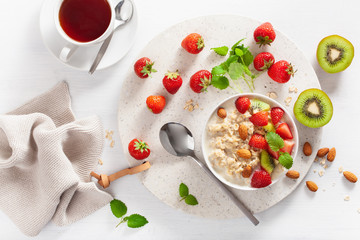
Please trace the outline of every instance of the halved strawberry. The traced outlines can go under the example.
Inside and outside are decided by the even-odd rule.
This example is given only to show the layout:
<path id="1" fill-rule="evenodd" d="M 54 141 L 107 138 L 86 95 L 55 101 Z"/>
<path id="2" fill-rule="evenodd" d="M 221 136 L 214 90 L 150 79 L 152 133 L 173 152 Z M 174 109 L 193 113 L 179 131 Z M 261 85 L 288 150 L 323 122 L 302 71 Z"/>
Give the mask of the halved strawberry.
<path id="1" fill-rule="evenodd" d="M 249 146 L 254 147 L 252 148 L 264 149 L 264 150 L 268 148 L 268 144 L 264 136 L 263 136 L 259 134 L 255 133 L 256 134 L 253 134 L 249 141 Z"/>
<path id="2" fill-rule="evenodd" d="M 287 123 L 282 123 L 277 127 L 276 132 L 277 134 L 284 139 L 293 139 L 293 136 L 291 131 Z"/>
<path id="3" fill-rule="evenodd" d="M 278 107 L 273 107 L 271 110 L 270 114 L 271 116 L 271 120 L 274 125 L 275 125 L 280 121 L 284 114 L 284 110 L 282 108 Z"/>
<path id="4" fill-rule="evenodd" d="M 280 149 L 280 151 L 289 153 L 291 155 L 293 148 L 295 143 L 292 141 L 284 140 L 284 147 Z"/>
<path id="5" fill-rule="evenodd" d="M 238 111 L 243 114 L 248 110 L 251 104 L 251 102 L 249 98 L 245 97 L 240 97 L 235 101 L 235 105 Z"/>
<path id="6" fill-rule="evenodd" d="M 280 155 L 278 150 L 277 152 L 273 151 L 269 146 L 267 150 L 271 156 L 276 159 L 278 159 Z"/>
<path id="7" fill-rule="evenodd" d="M 266 111 L 261 111 L 259 112 L 258 112 L 252 115 L 249 119 L 255 126 L 266 126 L 268 123 L 268 112 Z"/>
<path id="8" fill-rule="evenodd" d="M 270 174 L 264 170 L 259 170 L 254 172 L 251 181 L 251 186 L 255 188 L 262 188 L 267 186 L 271 184 L 272 182 Z"/>

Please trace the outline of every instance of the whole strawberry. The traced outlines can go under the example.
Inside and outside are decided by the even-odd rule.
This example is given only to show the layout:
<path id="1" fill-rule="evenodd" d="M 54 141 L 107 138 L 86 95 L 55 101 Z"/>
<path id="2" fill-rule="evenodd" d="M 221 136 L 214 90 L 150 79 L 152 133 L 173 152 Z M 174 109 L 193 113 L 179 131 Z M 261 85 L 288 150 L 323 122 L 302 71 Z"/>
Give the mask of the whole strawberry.
<path id="1" fill-rule="evenodd" d="M 182 79 L 179 73 L 177 72 L 172 72 L 174 73 L 169 72 L 167 73 L 166 73 L 164 78 L 163 79 L 163 84 L 165 88 L 170 94 L 174 94 L 178 91 L 182 84 Z"/>
<path id="2" fill-rule="evenodd" d="M 188 52 L 192 54 L 196 54 L 200 53 L 203 49 L 205 45 L 204 46 L 204 41 L 201 35 L 197 33 L 192 33 L 190 34 L 184 38 L 181 44 L 182 47 Z"/>
<path id="3" fill-rule="evenodd" d="M 256 134 L 253 134 L 249 141 L 249 146 L 253 147 L 254 148 L 262 149 L 266 149 L 268 148 L 268 144 L 264 136 L 263 136 L 259 134 L 255 133 Z"/>
<path id="4" fill-rule="evenodd" d="M 262 188 L 267 186 L 271 184 L 272 182 L 270 174 L 264 170 L 257 170 L 259 171 L 255 171 L 252 177 L 251 182 L 251 186 L 255 188 Z"/>
<path id="5" fill-rule="evenodd" d="M 279 83 L 285 83 L 289 81 L 292 75 L 293 77 L 295 73 L 296 72 L 291 64 L 284 60 L 282 60 L 273 64 L 268 70 L 268 74 L 270 78 Z"/>
<path id="6" fill-rule="evenodd" d="M 149 96 L 146 101 L 147 106 L 151 112 L 155 113 L 153 114 L 157 114 L 161 113 L 164 108 L 166 104 L 166 100 L 165 97 L 157 95 L 151 95 L 153 96 Z"/>
<path id="7" fill-rule="evenodd" d="M 256 56 L 253 61 L 254 67 L 256 70 L 261 71 L 268 69 L 275 61 L 274 57 L 271 53 L 267 52 L 262 52 L 257 55 Z"/>
<path id="8" fill-rule="evenodd" d="M 271 23 L 267 22 L 265 22 L 255 29 L 254 34 L 254 38 L 257 44 L 259 44 L 259 48 L 260 47 L 264 45 L 271 45 L 271 43 L 275 40 L 276 36 L 275 32 Z"/>
<path id="9" fill-rule="evenodd" d="M 142 160 L 146 158 L 150 155 L 150 149 L 147 143 L 141 140 L 137 139 L 133 139 L 129 144 L 128 146 L 128 150 L 131 156 L 138 160 Z"/>
<path id="10" fill-rule="evenodd" d="M 134 65 L 134 70 L 137 76 L 141 78 L 147 78 L 152 75 L 150 74 L 153 72 L 157 72 L 157 70 L 153 69 L 153 67 L 154 63 L 148 58 L 147 57 L 143 57 L 136 61 Z"/>
<path id="11" fill-rule="evenodd" d="M 249 118 L 250 122 L 251 122 L 256 126 L 266 126 L 268 123 L 268 112 L 266 111 L 260 111 L 254 114 Z"/>
<path id="12" fill-rule="evenodd" d="M 280 122 L 280 121 L 284 114 L 284 110 L 282 108 L 278 107 L 273 107 L 271 110 L 270 114 L 271 116 L 271 120 L 274 125 L 275 125 Z"/>
<path id="13" fill-rule="evenodd" d="M 251 102 L 249 98 L 245 97 L 240 97 L 235 101 L 235 105 L 238 111 L 243 114 L 250 108 Z"/>
<path id="14" fill-rule="evenodd" d="M 200 70 L 190 77 L 190 86 L 193 91 L 197 93 L 200 93 L 206 91 L 208 86 L 211 84 L 211 80 L 212 76 L 210 72 L 206 70 Z"/>

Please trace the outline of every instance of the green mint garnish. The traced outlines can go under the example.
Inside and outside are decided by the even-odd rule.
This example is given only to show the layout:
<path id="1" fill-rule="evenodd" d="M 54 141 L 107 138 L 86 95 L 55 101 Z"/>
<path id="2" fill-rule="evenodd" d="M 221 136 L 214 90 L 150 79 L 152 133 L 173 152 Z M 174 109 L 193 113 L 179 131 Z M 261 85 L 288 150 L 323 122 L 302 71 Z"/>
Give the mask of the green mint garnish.
<path id="1" fill-rule="evenodd" d="M 211 50 L 214 50 L 218 55 L 225 56 L 227 55 L 228 51 L 229 50 L 227 46 L 221 46 L 223 47 L 211 48 Z"/>
<path id="2" fill-rule="evenodd" d="M 119 223 L 116 227 L 125 222 L 127 222 L 128 227 L 133 228 L 138 228 L 143 226 L 148 223 L 147 219 L 145 217 L 138 214 L 133 214 L 129 216 L 123 217 L 127 212 L 127 206 L 122 201 L 115 199 L 113 199 L 110 203 L 111 210 L 114 216 L 121 219 Z"/>
<path id="3" fill-rule="evenodd" d="M 280 150 L 280 149 L 284 147 L 284 140 L 277 134 L 273 132 L 268 132 L 265 137 L 266 137 L 266 140 L 269 145 L 270 149 L 276 152 Z"/>
<path id="4" fill-rule="evenodd" d="M 218 65 L 220 66 L 216 66 L 212 69 L 211 73 L 213 76 L 222 75 L 226 73 L 228 71 L 222 67 L 224 66 Z"/>
<path id="5" fill-rule="evenodd" d="M 223 90 L 221 89 L 226 89 L 229 85 L 229 80 L 224 76 L 213 76 L 212 81 L 212 86 L 216 87 L 217 88 Z"/>
<path id="6" fill-rule="evenodd" d="M 293 163 L 293 159 L 289 153 L 285 152 L 280 152 L 279 163 L 285 167 L 285 168 L 290 169 L 292 167 Z"/>
<path id="7" fill-rule="evenodd" d="M 181 183 L 179 187 L 179 194 L 181 198 L 181 200 L 179 201 L 185 200 L 185 203 L 189 205 L 197 205 L 198 203 L 197 199 L 193 196 L 194 195 L 189 194 L 189 190 L 186 184 L 182 183 Z"/>

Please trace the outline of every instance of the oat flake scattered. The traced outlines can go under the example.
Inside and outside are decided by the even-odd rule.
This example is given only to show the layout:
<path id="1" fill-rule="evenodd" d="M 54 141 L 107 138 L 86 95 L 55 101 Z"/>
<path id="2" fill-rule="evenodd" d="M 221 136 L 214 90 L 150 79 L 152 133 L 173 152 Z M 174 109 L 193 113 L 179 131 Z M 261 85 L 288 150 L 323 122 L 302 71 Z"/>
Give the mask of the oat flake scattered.
<path id="1" fill-rule="evenodd" d="M 317 162 L 319 159 L 316 157 L 314 161 L 315 162 Z"/>
<path id="2" fill-rule="evenodd" d="M 324 171 L 322 170 L 321 169 L 318 173 L 321 178 L 324 174 Z"/>
<path id="3" fill-rule="evenodd" d="M 320 161 L 321 166 L 322 165 L 324 165 L 326 161 L 324 158 Z"/>
<path id="4" fill-rule="evenodd" d="M 292 102 L 292 97 L 287 97 L 284 101 L 287 107 L 288 105 L 289 107 L 291 100 Z"/>
<path id="5" fill-rule="evenodd" d="M 316 171 L 318 170 L 313 170 L 314 173 L 318 172 Z"/>
<path id="6" fill-rule="evenodd" d="M 290 86 L 289 89 L 289 93 L 294 93 L 292 92 L 297 93 L 298 91 L 298 89 L 294 86 Z"/>
<path id="7" fill-rule="evenodd" d="M 340 174 L 341 173 L 343 172 L 343 167 L 341 165 L 338 170 Z"/>
<path id="8" fill-rule="evenodd" d="M 344 201 L 349 201 L 350 200 L 350 196 L 348 195 L 347 194 L 344 198 Z"/>
<path id="9" fill-rule="evenodd" d="M 268 92 L 267 95 L 268 97 L 274 99 L 278 98 L 277 94 L 274 92 Z"/>
<path id="10" fill-rule="evenodd" d="M 357 211 L 360 215 L 360 207 Z"/>
<path id="11" fill-rule="evenodd" d="M 323 166 L 324 169 L 327 169 L 328 167 L 327 163 L 326 165 L 325 163 Z"/>
<path id="12" fill-rule="evenodd" d="M 113 139 L 110 144 L 110 147 L 113 148 L 115 143 Z"/>
<path id="13" fill-rule="evenodd" d="M 98 163 L 99 165 L 103 165 L 103 161 L 100 159 L 99 158 Z"/>
<path id="14" fill-rule="evenodd" d="M 194 111 L 194 110 L 199 108 L 199 106 L 196 102 L 195 104 L 191 98 L 190 100 L 186 101 L 184 108 L 184 110 L 188 110 L 190 112 Z"/>

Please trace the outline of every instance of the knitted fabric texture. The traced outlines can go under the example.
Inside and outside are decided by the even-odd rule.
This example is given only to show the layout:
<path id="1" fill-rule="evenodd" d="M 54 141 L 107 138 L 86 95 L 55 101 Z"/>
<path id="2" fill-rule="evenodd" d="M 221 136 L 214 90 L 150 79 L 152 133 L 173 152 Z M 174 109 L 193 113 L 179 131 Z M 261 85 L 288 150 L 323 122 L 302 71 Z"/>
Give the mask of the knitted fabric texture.
<path id="1" fill-rule="evenodd" d="M 21 107 L 5 115 L 0 115 L 0 208 L 18 227 L 27 236 L 36 236 L 46 224 L 51 220 L 57 225 L 61 226 L 69 224 L 87 216 L 102 207 L 108 204 L 112 199 L 111 195 L 98 189 L 94 183 L 90 181 L 90 172 L 95 169 L 103 147 L 103 130 L 100 120 L 96 116 L 78 120 L 75 119 L 70 106 L 71 102 L 68 87 L 66 82 L 62 82 L 48 92 L 37 97 Z"/>

